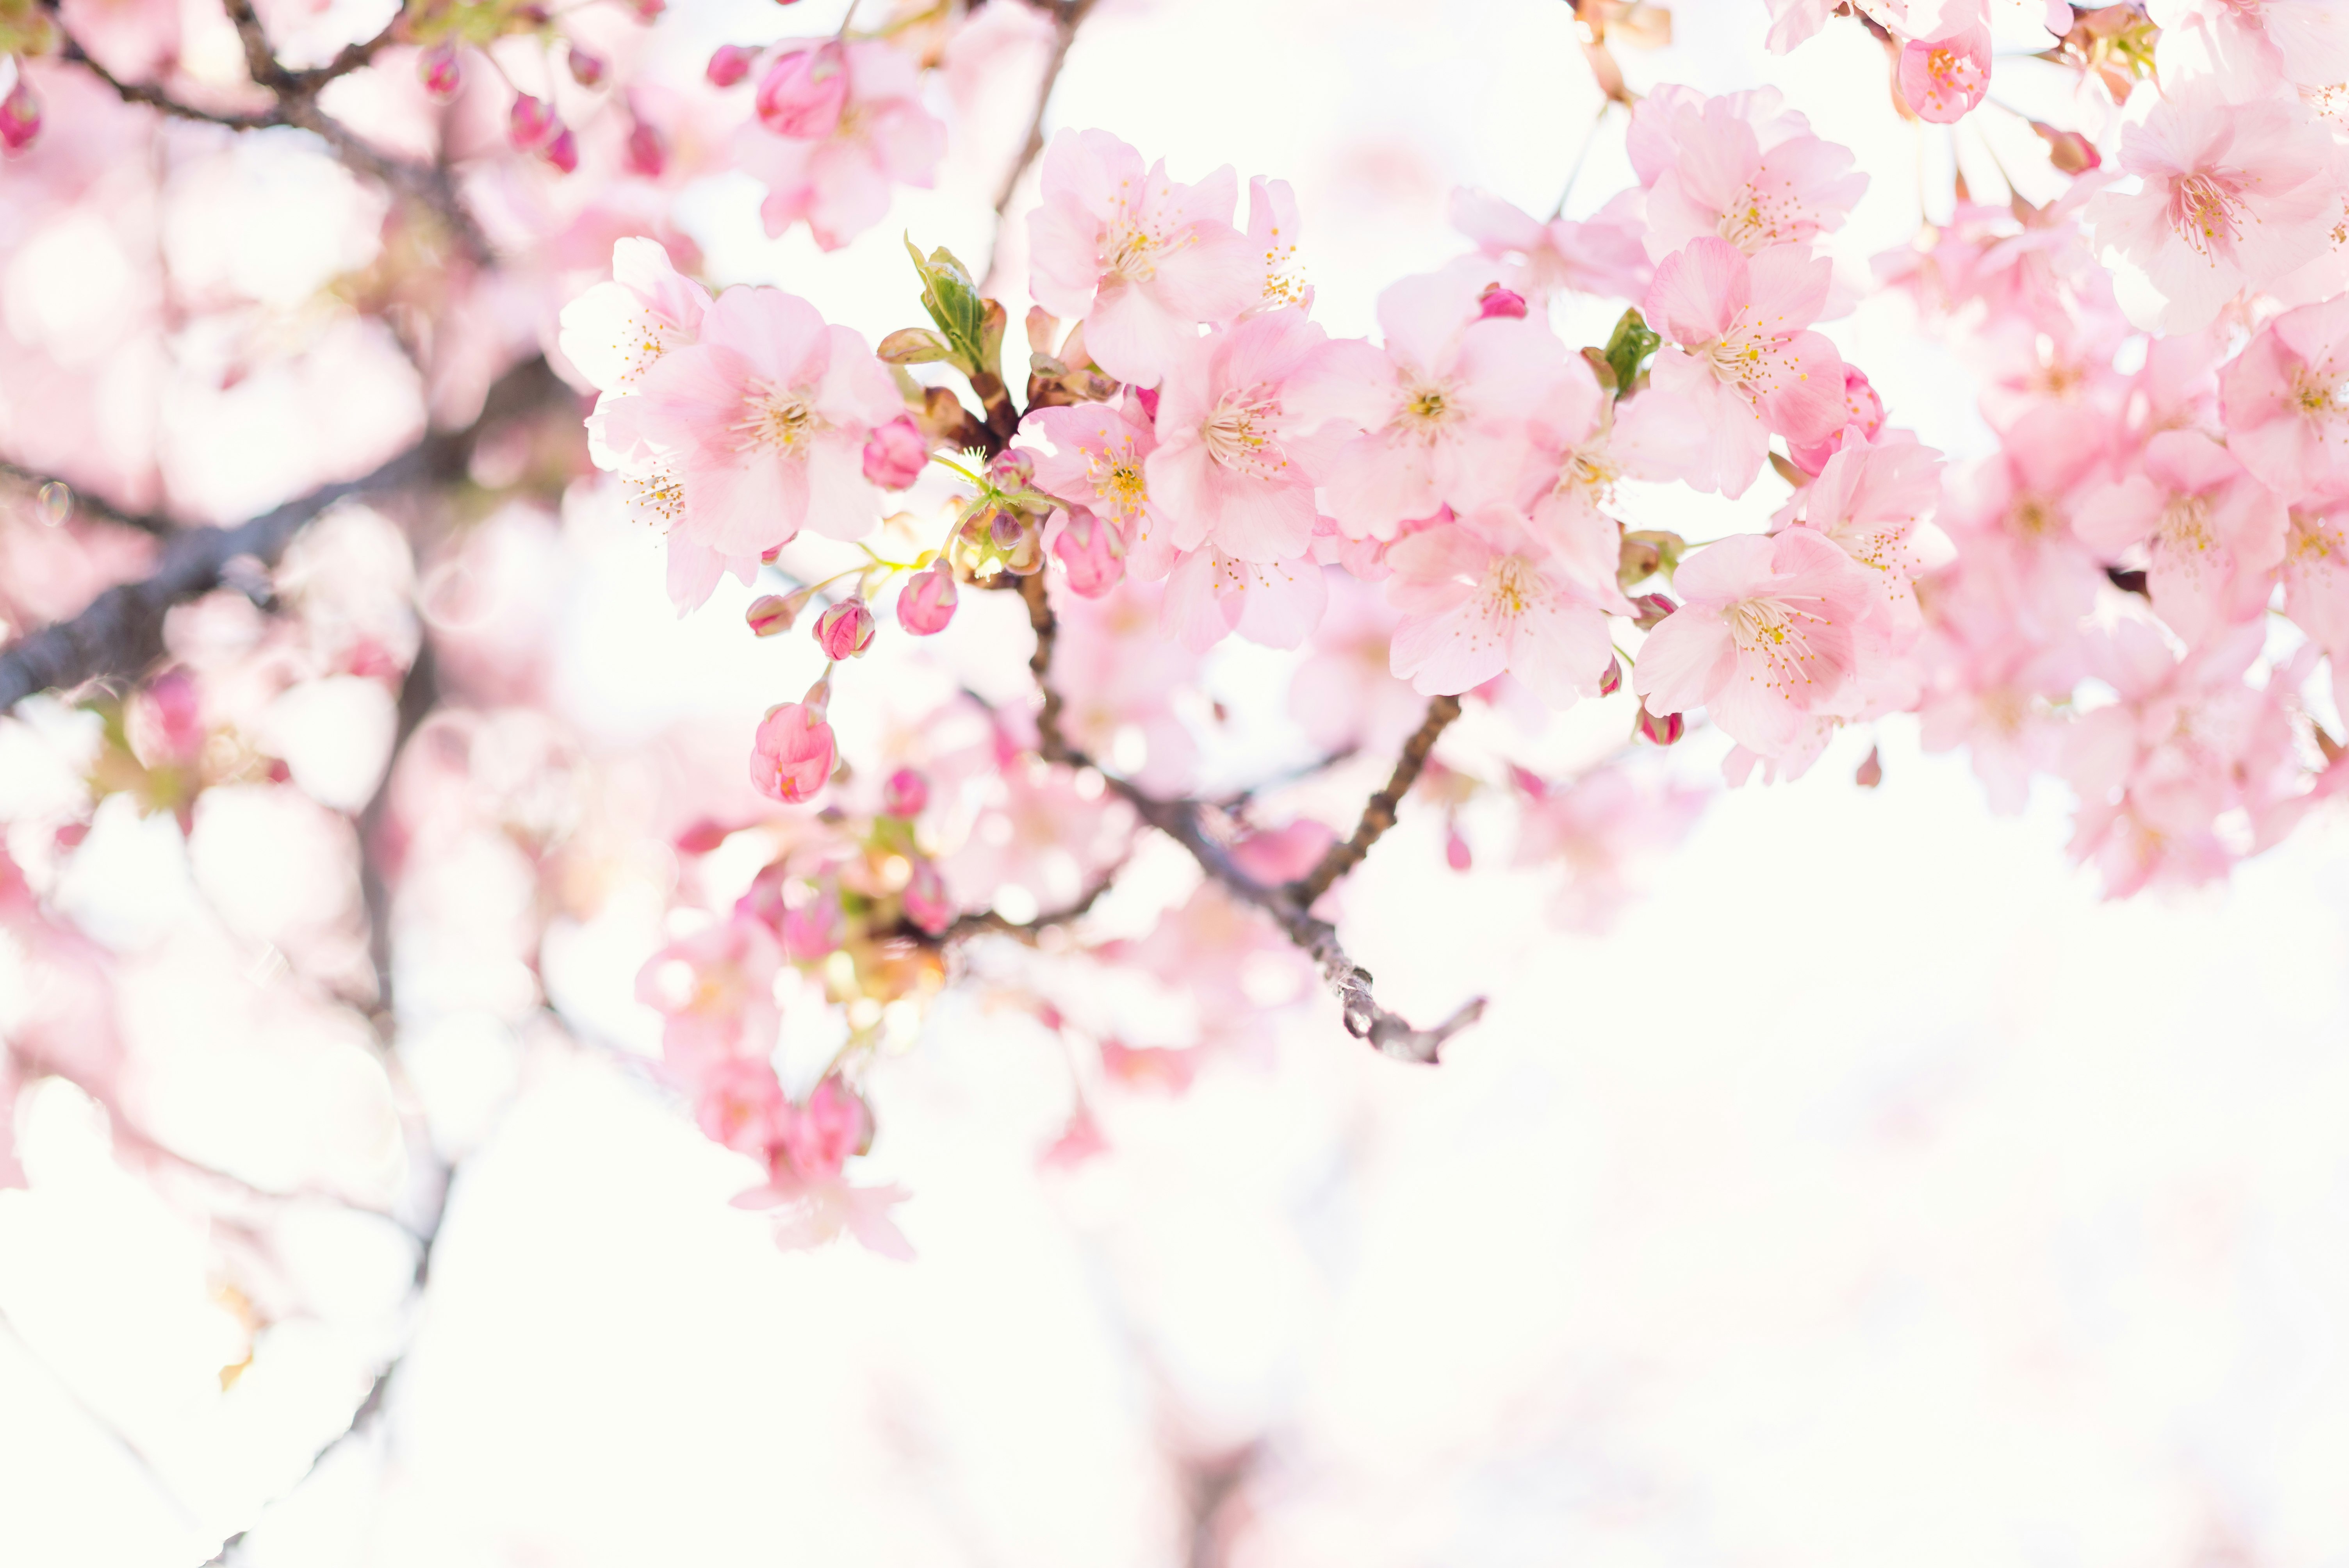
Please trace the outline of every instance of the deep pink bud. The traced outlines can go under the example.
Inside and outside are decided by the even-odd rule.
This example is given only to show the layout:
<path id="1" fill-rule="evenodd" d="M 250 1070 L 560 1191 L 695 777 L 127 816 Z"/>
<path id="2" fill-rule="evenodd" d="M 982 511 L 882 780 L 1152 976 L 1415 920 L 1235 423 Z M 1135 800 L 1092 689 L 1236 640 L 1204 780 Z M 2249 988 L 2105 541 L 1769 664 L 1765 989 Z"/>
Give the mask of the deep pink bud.
<path id="1" fill-rule="evenodd" d="M 1521 294 L 1495 283 L 1487 284 L 1479 297 L 1479 319 L 1497 317 L 1522 319 L 1527 315 L 1527 304 Z"/>
<path id="2" fill-rule="evenodd" d="M 631 6 L 639 21 L 648 24 L 657 21 L 666 9 L 666 0 L 629 0 Z"/>
<path id="3" fill-rule="evenodd" d="M 667 144 L 659 130 L 649 122 L 638 119 L 633 125 L 626 143 L 625 164 L 630 172 L 649 180 L 658 180 L 665 170 L 667 155 Z"/>
<path id="4" fill-rule="evenodd" d="M 1071 589 L 1082 597 L 1092 599 L 1105 595 L 1122 580 L 1125 570 L 1123 543 L 1114 528 L 1084 507 L 1071 505 L 1061 514 L 1051 551 L 1064 565 Z"/>
<path id="5" fill-rule="evenodd" d="M 720 88 L 730 88 L 743 79 L 748 74 L 757 57 L 757 50 L 735 45 L 723 45 L 713 52 L 706 68 L 706 77 L 712 85 Z"/>
<path id="6" fill-rule="evenodd" d="M 915 861 L 912 876 L 903 894 L 905 913 L 916 927 L 934 936 L 943 933 L 953 922 L 955 910 L 943 879 L 935 864 L 926 858 Z"/>
<path id="7" fill-rule="evenodd" d="M 1032 454 L 1021 449 L 1007 449 L 991 461 L 987 470 L 988 479 L 1002 490 L 1015 490 L 1028 487 L 1033 479 L 1035 465 Z"/>
<path id="8" fill-rule="evenodd" d="M 5 99 L 0 101 L 0 144 L 10 153 L 25 150 L 36 140 L 42 128 L 43 106 L 23 74 L 20 66 L 17 79 Z"/>
<path id="9" fill-rule="evenodd" d="M 874 428 L 863 451 L 863 470 L 866 479 L 885 490 L 904 490 L 913 486 L 927 464 L 929 456 L 926 440 L 910 416 L 902 415 Z"/>
<path id="10" fill-rule="evenodd" d="M 1619 660 L 1611 658 L 1607 673 L 1601 677 L 1599 688 L 1601 696 L 1611 696 L 1620 689 L 1623 679 L 1623 672 Z"/>
<path id="11" fill-rule="evenodd" d="M 828 658 L 835 662 L 861 655 L 869 647 L 874 634 L 874 619 L 861 598 L 853 595 L 825 609 L 814 623 L 813 636 Z"/>
<path id="12" fill-rule="evenodd" d="M 1455 872 L 1466 872 L 1472 867 L 1473 858 L 1470 847 L 1455 825 L 1447 825 L 1446 853 L 1447 864 Z"/>
<path id="13" fill-rule="evenodd" d="M 608 72 L 608 66 L 603 57 L 582 48 L 575 42 L 568 45 L 566 51 L 566 63 L 571 75 L 583 88 L 595 88 L 603 82 Z"/>
<path id="14" fill-rule="evenodd" d="M 846 102 L 848 86 L 843 48 L 835 42 L 782 56 L 771 66 L 759 87 L 755 109 L 761 123 L 777 135 L 802 139 L 818 139 L 830 135 L 838 123 Z"/>
<path id="15" fill-rule="evenodd" d="M 514 148 L 525 150 L 537 149 L 550 140 L 560 127 L 560 120 L 553 106 L 546 101 L 526 94 L 519 94 L 512 105 L 509 120 L 509 140 Z"/>
<path id="16" fill-rule="evenodd" d="M 1640 709 L 1636 729 L 1637 735 L 1659 746 L 1671 746 L 1683 737 L 1686 723 L 1682 714 L 1674 713 L 1659 716 L 1649 711 L 1643 704 Z"/>
<path id="17" fill-rule="evenodd" d="M 952 570 L 942 558 L 928 570 L 914 576 L 899 593 L 895 612 L 899 624 L 909 634 L 919 636 L 933 635 L 946 629 L 957 609 L 957 587 Z"/>
<path id="18" fill-rule="evenodd" d="M 1158 411 L 1160 394 L 1155 388 L 1133 388 L 1133 395 L 1139 403 L 1147 417 L 1154 423 Z"/>
<path id="19" fill-rule="evenodd" d="M 2094 143 L 2076 130 L 2064 130 L 2033 120 L 2031 127 L 2047 144 L 2052 164 L 2058 170 L 2068 174 L 2077 175 L 2101 167 L 2101 157 Z"/>
<path id="20" fill-rule="evenodd" d="M 912 768 L 901 768 L 892 774 L 883 786 L 882 809 L 885 815 L 895 818 L 909 819 L 918 816 L 928 803 L 929 787 L 924 775 Z"/>
<path id="21" fill-rule="evenodd" d="M 577 144 L 573 131 L 565 125 L 540 150 L 539 156 L 563 174 L 574 172 L 578 163 Z"/>
<path id="22" fill-rule="evenodd" d="M 437 99 L 446 100 L 454 97 L 461 85 L 462 74 L 458 50 L 453 43 L 445 41 L 426 50 L 420 55 L 418 64 L 419 79 L 429 94 Z"/>
<path id="23" fill-rule="evenodd" d="M 755 634 L 762 638 L 778 634 L 790 629 L 795 618 L 797 608 L 786 596 L 770 594 L 755 599 L 746 613 L 746 621 Z"/>
<path id="24" fill-rule="evenodd" d="M 751 781 L 761 793 L 784 803 L 802 803 L 820 792 L 833 770 L 836 758 L 836 741 L 821 706 L 785 703 L 771 710 L 757 728 L 750 768 Z"/>
<path id="25" fill-rule="evenodd" d="M 1667 595 L 1658 592 L 1639 596 L 1632 600 L 1636 614 L 1633 624 L 1642 630 L 1650 630 L 1678 609 L 1678 603 Z"/>

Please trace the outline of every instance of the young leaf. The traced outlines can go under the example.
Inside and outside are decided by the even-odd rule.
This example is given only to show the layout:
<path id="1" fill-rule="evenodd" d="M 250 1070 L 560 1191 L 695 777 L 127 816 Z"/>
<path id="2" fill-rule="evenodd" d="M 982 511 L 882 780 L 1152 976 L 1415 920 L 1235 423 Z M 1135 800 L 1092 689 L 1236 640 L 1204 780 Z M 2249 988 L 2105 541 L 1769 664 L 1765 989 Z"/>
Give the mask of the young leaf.
<path id="1" fill-rule="evenodd" d="M 1661 336 L 1648 326 L 1637 308 L 1627 310 L 1618 322 L 1603 356 L 1614 373 L 1618 397 L 1630 391 L 1648 361 L 1661 342 Z"/>

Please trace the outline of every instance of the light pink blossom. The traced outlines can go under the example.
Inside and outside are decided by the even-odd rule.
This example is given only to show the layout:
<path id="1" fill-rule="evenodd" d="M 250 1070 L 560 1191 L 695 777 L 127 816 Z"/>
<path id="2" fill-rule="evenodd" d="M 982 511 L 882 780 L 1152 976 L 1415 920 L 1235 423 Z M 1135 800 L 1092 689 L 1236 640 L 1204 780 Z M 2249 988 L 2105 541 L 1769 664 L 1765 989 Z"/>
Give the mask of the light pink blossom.
<path id="1" fill-rule="evenodd" d="M 1147 546 L 1163 542 L 1166 530 L 1151 500 L 1145 461 L 1158 443 L 1152 418 L 1142 398 L 1130 392 L 1118 406 L 1092 403 L 1039 409 L 1023 420 L 1023 431 L 1040 434 L 1052 443 L 1052 451 L 1032 450 L 1034 487 L 1112 523 L 1126 542 Z"/>
<path id="2" fill-rule="evenodd" d="M 1604 212 L 1588 222 L 1557 219 L 1546 222 L 1494 196 L 1464 187 L 1454 191 L 1448 208 L 1452 225 L 1472 241 L 1488 261 L 1505 263 L 1501 282 L 1538 304 L 1568 291 L 1630 299 L 1645 292 L 1651 273 L 1640 224 L 1625 211 Z"/>
<path id="3" fill-rule="evenodd" d="M 2349 482 L 2349 402 L 2344 402 L 2344 386 L 2349 386 L 2349 295 L 2285 312 L 2260 332 L 2221 374 L 2220 390 L 2229 449 L 2261 480 L 2286 496 L 2339 490 Z"/>
<path id="4" fill-rule="evenodd" d="M 1902 97 L 1920 119 L 1933 123 L 1954 123 L 1978 106 L 1986 95 L 1992 75 L 1992 37 L 1987 25 L 1976 24 L 1927 39 L 1910 39 L 1902 46 L 1896 74 Z"/>
<path id="5" fill-rule="evenodd" d="M 1818 234 L 1837 230 L 1867 188 L 1867 176 L 1854 172 L 1850 151 L 1811 134 L 1805 116 L 1783 109 L 1780 96 L 1770 88 L 1709 98 L 1683 87 L 1665 86 L 1643 98 L 1633 111 L 1626 149 L 1645 187 L 1646 253 L 1658 262 L 1700 236 L 1719 237 L 1751 255 L 1780 244 L 1808 245 Z"/>
<path id="6" fill-rule="evenodd" d="M 1899 636 L 1909 637 L 1922 625 L 1913 585 L 1918 575 L 1950 560 L 1952 552 L 1946 537 L 1924 521 L 1940 501 L 1941 454 L 1902 432 L 1878 443 L 1854 443 L 1833 454 L 1815 481 L 1798 492 L 1791 508 L 1804 525 L 1827 537 L 1874 576 L 1876 594 Z"/>
<path id="7" fill-rule="evenodd" d="M 663 1058 L 671 1068 L 697 1081 L 735 1057 L 760 1057 L 773 1048 L 781 1014 L 774 998 L 774 983 L 781 965 L 781 951 L 772 932 L 757 919 L 732 918 L 698 931 L 657 951 L 637 975 L 636 999 L 663 1014 Z"/>
<path id="8" fill-rule="evenodd" d="M 2165 80 L 2208 75 L 2230 98 L 2238 101 L 2266 96 L 2279 80 L 2313 90 L 2333 88 L 2349 81 L 2349 14 L 2333 0 L 2147 0 L 2146 12 L 2159 29 L 2157 57 Z"/>
<path id="9" fill-rule="evenodd" d="M 1263 273 L 1253 263 L 1247 240 L 1232 225 L 1237 177 L 1227 165 L 1194 186 L 1169 180 L 1163 161 L 1145 170 L 1140 153 L 1103 130 L 1064 130 L 1055 137 L 1043 156 L 1040 205 L 1030 216 L 1031 294 L 1043 308 L 1061 317 L 1082 317 L 1086 346 L 1102 370 L 1121 380 L 1146 387 L 1157 383 L 1204 324 L 1228 321 L 1260 300 Z"/>
<path id="10" fill-rule="evenodd" d="M 1857 664 L 1856 633 L 1876 596 L 1868 573 L 1835 543 L 1813 530 L 1796 527 L 1769 537 L 1738 535 L 1708 545 L 1682 561 L 1672 580 L 1684 603 L 1650 633 L 1634 665 L 1634 686 L 1653 711 L 1682 712 L 1702 705 L 1724 732 L 1765 758 L 1786 751 L 1802 738 L 1808 716 L 1831 711 L 1851 693 Z"/>
<path id="11" fill-rule="evenodd" d="M 2074 526 L 2081 540 L 2111 561 L 2142 541 L 2149 551 L 2148 586 L 2155 611 L 2189 644 L 2201 641 L 2229 623 L 2256 614 L 2267 600 L 2272 572 L 2282 558 L 2285 526 L 2284 504 L 2223 447 L 2199 431 L 2179 430 L 2158 435 L 2147 444 L 2138 470 L 2084 499 Z"/>
<path id="12" fill-rule="evenodd" d="M 1652 363 L 1650 392 L 1702 431 L 1702 441 L 1689 450 L 1679 476 L 1692 488 L 1741 496 L 1761 469 L 1773 430 L 1793 440 L 1811 441 L 1838 427 L 1843 414 L 1844 366 L 1831 342 L 1806 328 L 1825 306 L 1833 268 L 1797 247 L 1775 246 L 1750 258 L 1723 239 L 1699 238 L 1661 263 L 1642 309 L 1650 323 L 1671 340 Z"/>
<path id="13" fill-rule="evenodd" d="M 1393 635 L 1392 672 L 1424 695 L 1454 695 L 1473 689 L 1504 672 L 1513 675 L 1551 707 L 1568 707 L 1581 695 L 1596 695 L 1614 656 L 1601 596 L 1557 565 L 1525 515 L 1506 505 L 1490 505 L 1453 521 L 1411 534 L 1389 548 L 1388 597 L 1405 616 Z"/>
<path id="14" fill-rule="evenodd" d="M 886 40 L 865 40 L 840 45 L 840 76 L 846 85 L 841 108 L 820 135 L 781 135 L 757 120 L 742 128 L 734 144 L 736 164 L 769 188 L 760 211 L 768 234 L 778 237 L 795 222 L 805 221 L 821 248 L 835 250 L 880 221 L 889 210 L 892 183 L 928 188 L 946 149 L 945 127 L 921 105 L 919 61 Z M 809 107 L 794 97 L 782 124 L 817 123 L 798 112 Z"/>

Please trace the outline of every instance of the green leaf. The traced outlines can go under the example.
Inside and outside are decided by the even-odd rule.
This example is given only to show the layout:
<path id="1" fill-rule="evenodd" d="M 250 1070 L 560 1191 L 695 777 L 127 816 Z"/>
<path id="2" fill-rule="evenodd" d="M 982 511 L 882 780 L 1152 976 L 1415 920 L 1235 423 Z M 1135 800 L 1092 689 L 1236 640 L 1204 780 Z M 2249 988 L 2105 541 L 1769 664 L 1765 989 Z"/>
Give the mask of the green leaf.
<path id="1" fill-rule="evenodd" d="M 1618 322 L 1603 356 L 1614 375 L 1616 392 L 1619 398 L 1633 389 L 1649 359 L 1661 342 L 1660 335 L 1649 327 L 1637 308 L 1628 309 Z"/>
<path id="2" fill-rule="evenodd" d="M 951 252 L 942 247 L 925 258 L 907 236 L 905 242 L 923 283 L 922 304 L 952 350 L 952 356 L 968 374 L 989 363 L 983 350 L 988 312 L 966 268 Z"/>
<path id="3" fill-rule="evenodd" d="M 905 328 L 892 333 L 883 339 L 875 352 L 883 362 L 895 366 L 936 362 L 953 357 L 954 350 L 947 341 L 937 333 L 924 328 Z"/>

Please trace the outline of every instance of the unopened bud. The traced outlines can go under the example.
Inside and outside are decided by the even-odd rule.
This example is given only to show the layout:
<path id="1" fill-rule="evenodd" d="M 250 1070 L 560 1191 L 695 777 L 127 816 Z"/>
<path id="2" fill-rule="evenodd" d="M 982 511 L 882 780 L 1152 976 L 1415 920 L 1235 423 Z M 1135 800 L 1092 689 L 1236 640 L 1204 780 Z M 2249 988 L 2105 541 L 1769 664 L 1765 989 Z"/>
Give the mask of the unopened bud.
<path id="1" fill-rule="evenodd" d="M 779 634 L 789 630 L 795 620 L 797 608 L 787 596 L 771 594 L 759 597 L 747 608 L 746 621 L 755 634 L 762 638 Z"/>
<path id="2" fill-rule="evenodd" d="M 929 796 L 929 786 L 924 775 L 912 768 L 901 768 L 893 773 L 883 785 L 882 810 L 885 815 L 901 819 L 909 819 L 918 816 L 927 806 Z"/>
<path id="3" fill-rule="evenodd" d="M 899 593 L 895 612 L 901 626 L 911 634 L 924 637 L 943 631 L 951 621 L 957 605 L 957 586 L 952 569 L 942 557 L 927 571 L 915 575 Z"/>
<path id="4" fill-rule="evenodd" d="M 539 156 L 560 172 L 567 175 L 574 171 L 578 164 L 578 149 L 574 132 L 565 125 L 540 150 Z"/>
<path id="5" fill-rule="evenodd" d="M 511 108 L 509 119 L 509 140 L 517 150 L 531 150 L 543 146 L 554 137 L 560 126 L 559 118 L 551 103 L 527 94 L 518 94 Z"/>
<path id="6" fill-rule="evenodd" d="M 1000 489 L 1014 490 L 1026 488 L 1031 481 L 1036 469 L 1032 454 L 1020 449 L 1007 449 L 991 461 L 987 470 L 987 477 Z"/>
<path id="7" fill-rule="evenodd" d="M 881 488 L 895 490 L 909 489 L 919 478 L 929 461 L 928 443 L 910 416 L 903 415 L 874 428 L 863 450 L 863 471 L 866 479 Z"/>
<path id="8" fill-rule="evenodd" d="M 731 88 L 747 77 L 757 57 L 757 50 L 735 45 L 723 45 L 714 51 L 706 67 L 706 77 L 714 86 L 720 88 Z"/>
<path id="9" fill-rule="evenodd" d="M 1010 511 L 999 509 L 992 512 L 988 525 L 990 542 L 998 548 L 1008 552 L 1016 548 L 1026 538 L 1027 523 L 1021 516 Z"/>
<path id="10" fill-rule="evenodd" d="M 1495 283 L 1487 284 L 1479 296 L 1479 319 L 1499 317 L 1523 320 L 1528 314 L 1527 303 L 1521 294 Z"/>
<path id="11" fill-rule="evenodd" d="M 1638 736 L 1658 746 L 1671 746 L 1680 740 L 1685 732 L 1684 717 L 1678 713 L 1656 715 L 1648 710 L 1643 704 L 1640 709 L 1636 727 Z"/>
<path id="12" fill-rule="evenodd" d="M 424 51 L 419 57 L 418 64 L 419 79 L 429 97 L 445 101 L 454 97 L 461 86 L 462 74 L 458 49 L 453 43 L 445 41 Z"/>
<path id="13" fill-rule="evenodd" d="M 1112 526 L 1082 506 L 1070 505 L 1061 515 L 1051 552 L 1061 561 L 1071 587 L 1082 597 L 1093 599 L 1106 595 L 1125 574 L 1123 542 Z"/>
<path id="14" fill-rule="evenodd" d="M 1654 593 L 1639 596 L 1632 601 L 1636 612 L 1634 623 L 1642 631 L 1651 630 L 1680 607 L 1669 596 L 1660 593 Z"/>
<path id="15" fill-rule="evenodd" d="M 828 658 L 835 662 L 862 655 L 870 645 L 874 634 L 874 617 L 861 598 L 852 596 L 827 608 L 814 623 L 813 636 Z"/>
<path id="16" fill-rule="evenodd" d="M 12 153 L 24 150 L 35 141 L 42 128 L 44 108 L 24 76 L 20 66 L 16 81 L 5 100 L 0 100 L 0 147 Z"/>
<path id="17" fill-rule="evenodd" d="M 1856 771 L 1855 781 L 1859 788 L 1874 789 L 1881 785 L 1884 774 L 1879 749 L 1873 748 Z"/>
<path id="18" fill-rule="evenodd" d="M 2077 175 L 2101 167 L 2101 156 L 2092 141 L 2076 130 L 2064 130 L 2033 119 L 2032 129 L 2047 143 L 2051 163 L 2061 172 Z"/>
<path id="19" fill-rule="evenodd" d="M 1447 863 L 1454 872 L 1466 872 L 1473 866 L 1473 856 L 1470 847 L 1454 824 L 1447 826 L 1446 854 Z"/>
<path id="20" fill-rule="evenodd" d="M 647 180 L 657 180 L 665 171 L 667 154 L 667 143 L 659 130 L 648 121 L 638 119 L 633 125 L 626 143 L 625 164 L 630 172 Z"/>
<path id="21" fill-rule="evenodd" d="M 1619 659 L 1610 657 L 1609 667 L 1600 679 L 1599 691 L 1601 696 L 1612 696 L 1621 688 L 1623 673 Z"/>
<path id="22" fill-rule="evenodd" d="M 604 58 L 572 43 L 566 49 L 566 63 L 571 75 L 583 88 L 595 88 L 604 81 L 608 72 L 608 64 Z"/>

